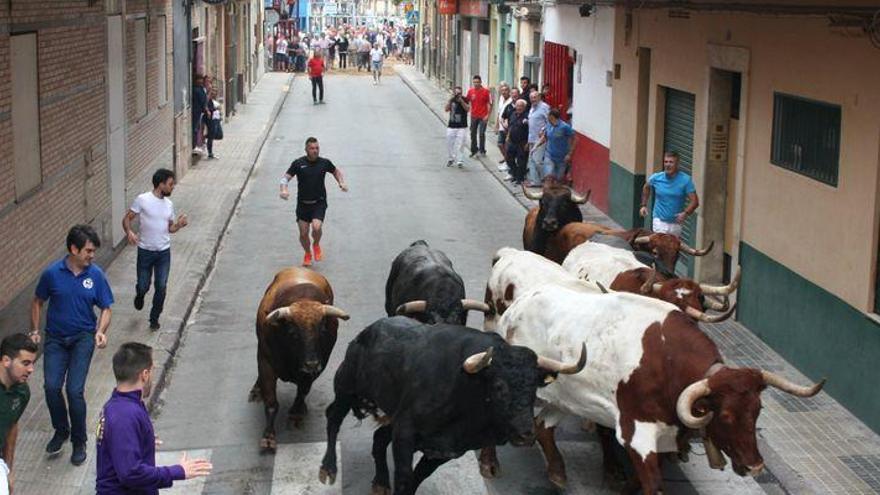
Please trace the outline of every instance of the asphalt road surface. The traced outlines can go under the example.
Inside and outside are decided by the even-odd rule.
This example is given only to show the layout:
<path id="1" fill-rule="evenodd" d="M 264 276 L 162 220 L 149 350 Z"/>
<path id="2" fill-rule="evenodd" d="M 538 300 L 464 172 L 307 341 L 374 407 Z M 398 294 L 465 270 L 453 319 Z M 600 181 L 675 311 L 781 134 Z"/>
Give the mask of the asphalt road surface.
<path id="1" fill-rule="evenodd" d="M 397 78 L 389 77 L 376 87 L 367 76 L 325 76 L 326 105 L 312 105 L 307 79 L 297 77 L 226 235 L 213 272 L 194 311 L 167 388 L 163 392 L 155 430 L 164 443 L 159 462 L 171 463 L 184 451 L 211 459 L 215 472 L 210 478 L 179 483 L 168 494 L 369 494 L 373 470 L 370 448 L 374 424 L 371 419 L 358 424 L 350 415 L 339 432 L 340 475 L 332 488 L 319 484 L 317 473 L 325 447 L 324 409 L 332 400 L 332 378 L 350 340 L 363 328 L 384 315 L 384 285 L 394 256 L 413 241 L 421 239 L 446 252 L 465 281 L 468 296 L 481 300 L 493 253 L 501 246 L 520 246 L 524 209 L 473 159 L 462 169 L 445 167 L 445 128 Z M 279 382 L 278 449 L 276 455 L 261 455 L 258 444 L 264 425 L 263 404 L 246 401 L 256 377 L 255 313 L 263 292 L 278 270 L 301 263 L 302 253 L 297 238 L 292 202 L 278 198 L 278 181 L 292 160 L 302 155 L 307 136 L 319 138 L 322 156 L 330 159 L 344 171 L 351 192 L 342 193 L 328 176 L 328 208 L 323 242 L 325 260 L 313 267 L 329 279 L 336 294 L 336 303 L 353 317 L 340 325 L 339 338 L 327 368 L 315 383 L 307 400 L 310 413 L 300 430 L 286 425 L 286 413 L 295 395 L 295 386 Z M 503 477 L 486 483 L 480 476 L 475 456 L 470 453 L 442 467 L 422 485 L 419 494 L 557 494 L 545 476 L 543 458 L 538 448 L 499 448 Z M 572 419 L 561 427 L 557 437 L 568 464 L 569 493 L 615 493 L 602 480 L 600 449 L 594 435 L 581 431 L 577 420 Z M 764 493 L 767 488 L 725 473 L 709 472 L 702 457 L 691 455 L 691 463 L 666 469 L 666 493 Z M 482 316 L 471 313 L 469 325 L 480 329 Z"/>

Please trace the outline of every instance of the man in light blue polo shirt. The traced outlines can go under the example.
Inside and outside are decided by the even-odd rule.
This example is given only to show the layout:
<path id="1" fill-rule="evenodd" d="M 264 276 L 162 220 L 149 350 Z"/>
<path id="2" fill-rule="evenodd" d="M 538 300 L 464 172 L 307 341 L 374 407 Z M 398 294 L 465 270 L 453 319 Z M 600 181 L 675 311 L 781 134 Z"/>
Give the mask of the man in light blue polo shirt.
<path id="1" fill-rule="evenodd" d="M 693 182 L 689 174 L 679 171 L 679 155 L 673 151 L 668 151 L 663 155 L 664 171 L 656 173 L 650 176 L 643 188 L 642 194 L 640 214 L 644 218 L 647 214 L 647 204 L 653 188 L 655 199 L 653 211 L 652 231 L 659 233 L 667 233 L 680 236 L 682 231 L 682 226 L 686 219 L 699 207 L 699 201 Z M 688 203 L 685 208 L 686 199 Z"/>
<path id="2" fill-rule="evenodd" d="M 70 438 L 73 445 L 71 463 L 79 465 L 86 461 L 86 405 L 84 395 L 84 386 L 95 347 L 104 348 L 107 343 L 107 330 L 111 320 L 112 291 L 102 270 L 93 262 L 100 240 L 94 229 L 87 225 L 75 225 L 68 233 L 66 243 L 69 254 L 48 266 L 40 277 L 32 304 L 31 319 L 32 325 L 31 338 L 36 342 L 40 342 L 39 325 L 43 304 L 49 303 L 46 320 L 44 352 L 44 385 L 46 400 L 55 434 L 46 446 L 47 455 L 59 454 L 66 440 Z M 100 317 L 96 318 L 93 307 L 100 308 Z M 66 399 L 61 395 L 66 378 Z"/>

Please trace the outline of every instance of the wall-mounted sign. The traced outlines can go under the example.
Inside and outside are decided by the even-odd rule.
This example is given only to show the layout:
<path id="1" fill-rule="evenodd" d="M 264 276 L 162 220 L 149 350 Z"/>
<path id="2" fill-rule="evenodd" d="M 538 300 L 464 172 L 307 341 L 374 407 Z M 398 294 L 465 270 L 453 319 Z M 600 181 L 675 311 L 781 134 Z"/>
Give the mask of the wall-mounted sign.
<path id="1" fill-rule="evenodd" d="M 460 0 L 459 14 L 467 16 L 480 17 L 488 17 L 488 1 L 484 0 Z"/>
<path id="2" fill-rule="evenodd" d="M 439 14 L 444 15 L 453 15 L 457 14 L 458 9 L 457 0 L 438 0 L 438 10 Z"/>

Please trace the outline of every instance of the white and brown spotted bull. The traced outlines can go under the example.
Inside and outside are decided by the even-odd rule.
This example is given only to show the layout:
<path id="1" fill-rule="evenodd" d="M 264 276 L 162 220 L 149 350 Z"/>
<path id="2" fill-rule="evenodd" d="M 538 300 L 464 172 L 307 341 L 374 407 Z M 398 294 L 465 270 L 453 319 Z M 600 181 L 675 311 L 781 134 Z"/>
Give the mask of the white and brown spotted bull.
<path id="1" fill-rule="evenodd" d="M 634 293 L 656 298 L 675 305 L 694 319 L 709 323 L 719 322 L 729 318 L 735 308 L 729 307 L 728 296 L 738 287 L 740 276 L 739 269 L 731 284 L 718 286 L 696 282 L 686 278 L 668 277 L 645 265 L 631 251 L 595 242 L 587 241 L 574 248 L 562 263 L 563 268 L 580 279 L 599 283 L 613 290 Z M 717 315 L 710 315 L 705 312 L 710 309 L 723 312 Z"/>
<path id="2" fill-rule="evenodd" d="M 722 452 L 731 459 L 734 471 L 740 475 L 760 473 L 765 463 L 757 447 L 756 422 L 761 409 L 760 393 L 768 386 L 802 397 L 811 397 L 821 390 L 825 380 L 808 387 L 798 386 L 776 374 L 760 369 L 731 367 L 725 364 L 716 346 L 699 328 L 695 322 L 669 303 L 623 292 L 604 294 L 575 289 L 551 283 L 539 286 L 519 295 L 501 317 L 495 331 L 511 344 L 527 346 L 539 354 L 558 360 L 573 359 L 584 341 L 590 348 L 590 360 L 585 369 L 577 374 L 563 376 L 537 394 L 546 403 L 539 415 L 538 440 L 544 452 L 551 481 L 559 485 L 565 484 L 565 467 L 553 437 L 554 428 L 565 414 L 572 414 L 612 429 L 634 464 L 643 494 L 655 494 L 661 490 L 660 453 L 678 451 L 682 437 L 702 432 L 710 461 L 716 465 L 723 460 Z"/>
<path id="3" fill-rule="evenodd" d="M 714 240 L 705 248 L 701 249 L 693 248 L 685 243 L 676 235 L 665 233 L 656 233 L 643 228 L 637 228 L 624 231 L 605 231 L 600 233 L 620 238 L 626 241 L 633 251 L 650 254 L 661 272 L 669 276 L 673 276 L 678 258 L 681 252 L 694 256 L 704 256 L 710 252 L 714 246 Z"/>
<path id="4" fill-rule="evenodd" d="M 288 415 L 294 426 L 299 426 L 307 413 L 305 399 L 314 381 L 324 369 L 337 339 L 338 319 L 349 320 L 348 314 L 333 305 L 333 290 L 324 276 L 304 268 L 289 268 L 278 272 L 268 287 L 258 308 L 256 319 L 258 378 L 250 393 L 250 401 L 262 400 L 265 406 L 266 426 L 260 442 L 260 448 L 274 453 L 276 447 L 275 420 L 279 405 L 276 393 L 277 380 L 296 383 L 297 395 Z"/>

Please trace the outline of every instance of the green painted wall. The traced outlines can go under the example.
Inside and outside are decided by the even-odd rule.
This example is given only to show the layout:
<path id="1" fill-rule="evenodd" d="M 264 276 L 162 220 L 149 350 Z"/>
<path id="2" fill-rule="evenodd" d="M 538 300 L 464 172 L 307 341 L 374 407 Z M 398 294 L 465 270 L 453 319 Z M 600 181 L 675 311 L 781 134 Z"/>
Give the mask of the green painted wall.
<path id="1" fill-rule="evenodd" d="M 645 176 L 640 174 L 634 174 L 622 166 L 611 161 L 609 179 L 609 214 L 614 220 L 626 229 L 643 226 L 643 221 L 638 214 L 641 198 L 641 190 L 645 182 Z"/>
<path id="2" fill-rule="evenodd" d="M 827 377 L 828 381 L 825 390 L 875 431 L 880 432 L 880 394 L 876 385 L 880 358 L 880 325 L 837 297 L 778 263 L 743 241 L 740 250 L 742 273 L 742 282 L 738 294 L 738 319 L 781 355 L 812 379 Z"/>

